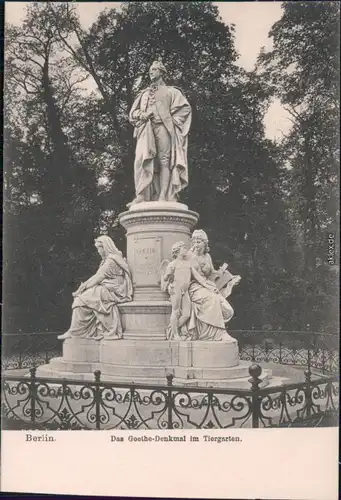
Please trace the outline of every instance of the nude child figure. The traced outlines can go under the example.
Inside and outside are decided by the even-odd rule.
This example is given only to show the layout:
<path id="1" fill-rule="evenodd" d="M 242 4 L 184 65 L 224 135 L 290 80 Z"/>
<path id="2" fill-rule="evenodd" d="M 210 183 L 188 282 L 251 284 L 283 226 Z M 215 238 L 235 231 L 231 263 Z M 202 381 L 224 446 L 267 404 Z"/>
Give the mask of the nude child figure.
<path id="1" fill-rule="evenodd" d="M 179 332 L 189 319 L 191 311 L 191 303 L 188 291 L 189 285 L 193 279 L 197 281 L 203 286 L 211 289 L 212 285 L 206 282 L 205 278 L 201 276 L 196 268 L 196 262 L 190 258 L 188 248 L 182 240 L 172 245 L 172 256 L 173 260 L 169 262 L 163 274 L 161 286 L 162 290 L 169 293 L 172 306 L 172 310 L 169 329 L 169 339 L 176 340 L 181 340 Z"/>

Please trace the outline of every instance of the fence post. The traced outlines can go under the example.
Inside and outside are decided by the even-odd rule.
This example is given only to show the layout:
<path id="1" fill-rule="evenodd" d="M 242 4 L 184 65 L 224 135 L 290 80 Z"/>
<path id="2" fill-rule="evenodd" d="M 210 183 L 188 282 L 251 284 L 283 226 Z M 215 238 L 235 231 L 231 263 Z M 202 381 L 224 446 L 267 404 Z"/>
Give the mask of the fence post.
<path id="1" fill-rule="evenodd" d="M 282 361 L 282 347 L 283 343 L 282 345 L 281 332 L 281 326 L 279 326 L 277 330 L 278 330 L 279 344 L 279 362 L 281 365 Z"/>
<path id="2" fill-rule="evenodd" d="M 322 350 L 322 373 L 325 374 L 325 366 L 326 362 L 325 357 L 325 350 L 323 345 Z"/>
<path id="3" fill-rule="evenodd" d="M 95 390 L 94 394 L 95 398 L 95 410 L 96 426 L 96 430 L 100 430 L 100 418 L 101 398 L 101 392 L 100 388 L 101 376 L 101 371 L 97 369 L 94 373 L 95 381 Z"/>
<path id="4" fill-rule="evenodd" d="M 31 421 L 33 423 L 35 423 L 36 411 L 36 402 L 37 392 L 36 377 L 36 373 L 37 367 L 33 367 L 29 369 L 30 375 L 30 401 Z"/>
<path id="5" fill-rule="evenodd" d="M 325 340 L 324 335 L 325 337 L 325 333 L 324 329 L 321 329 L 320 342 L 319 346 L 322 350 L 322 374 L 325 374 L 325 366 L 326 362 L 325 355 Z M 322 340 L 321 341 L 321 336 L 323 336 Z"/>
<path id="6" fill-rule="evenodd" d="M 312 391 L 311 380 L 312 374 L 310 369 L 310 365 L 309 365 L 307 370 L 304 372 L 305 376 L 306 388 L 305 386 L 306 406 L 306 414 L 308 418 L 311 417 L 312 413 L 313 404 L 312 397 Z"/>
<path id="7" fill-rule="evenodd" d="M 167 394 L 168 417 L 168 424 L 167 428 L 169 429 L 173 429 L 173 407 L 172 392 L 173 378 L 174 378 L 173 374 L 169 374 L 166 376 L 168 389 Z"/>
<path id="8" fill-rule="evenodd" d="M 282 362 L 282 341 L 280 341 L 279 344 L 279 364 L 283 363 Z"/>
<path id="9" fill-rule="evenodd" d="M 18 348 L 19 346 L 19 355 L 18 368 L 21 369 L 22 367 L 22 339 L 19 339 Z"/>
<path id="10" fill-rule="evenodd" d="M 307 363 L 307 368 L 306 372 L 309 372 L 311 375 L 311 354 L 310 347 L 308 348 Z"/>
<path id="11" fill-rule="evenodd" d="M 252 428 L 259 428 L 259 420 L 261 412 L 260 409 L 260 405 L 261 399 L 259 393 L 259 386 L 261 382 L 260 376 L 262 372 L 262 368 L 256 364 L 254 364 L 249 367 L 249 373 L 251 377 L 249 381 L 251 385 L 252 397 Z"/>
<path id="12" fill-rule="evenodd" d="M 50 348 L 46 347 L 45 354 L 45 363 L 48 364 L 50 359 L 49 354 L 49 349 Z"/>
<path id="13" fill-rule="evenodd" d="M 255 361 L 255 346 L 254 335 L 250 338 L 252 338 L 252 361 Z M 253 325 L 252 330 L 253 334 L 255 329 L 255 328 Z"/>

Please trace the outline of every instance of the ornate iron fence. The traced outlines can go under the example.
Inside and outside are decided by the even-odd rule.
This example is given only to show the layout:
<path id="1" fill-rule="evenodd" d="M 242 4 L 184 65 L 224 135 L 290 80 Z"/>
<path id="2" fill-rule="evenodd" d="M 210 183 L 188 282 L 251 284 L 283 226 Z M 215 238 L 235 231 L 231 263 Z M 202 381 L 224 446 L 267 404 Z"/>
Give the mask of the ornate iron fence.
<path id="1" fill-rule="evenodd" d="M 324 374 L 328 374 L 337 373 L 339 368 L 338 335 L 334 335 L 308 331 L 260 331 L 253 330 L 249 331 L 234 331 L 233 336 L 238 339 L 240 351 L 240 358 L 245 361 L 249 361 L 258 363 L 265 362 L 270 362 L 285 365 L 301 366 L 314 368 Z"/>
<path id="2" fill-rule="evenodd" d="M 2 424 L 4 429 L 78 430 L 141 429 L 204 429 L 240 427 L 263 427 L 338 426 L 338 382 L 336 376 L 322 377 L 313 380 L 311 371 L 306 369 L 304 382 L 274 387 L 260 388 L 260 377 L 262 369 L 259 365 L 252 365 L 249 370 L 250 376 L 250 389 L 245 390 L 205 388 L 173 386 L 173 375 L 167 375 L 167 385 L 123 384 L 102 382 L 100 371 L 95 372 L 93 381 L 66 380 L 36 377 L 36 368 L 31 368 L 28 378 L 4 374 L 2 382 Z"/>
<path id="3" fill-rule="evenodd" d="M 306 367 L 304 382 L 275 387 L 259 388 L 261 368 L 256 365 L 250 368 L 250 390 L 191 388 L 173 386 L 173 379 L 169 375 L 166 386 L 111 384 L 100 381 L 100 372 L 96 372 L 94 382 L 36 378 L 35 367 L 49 362 L 52 357 L 60 356 L 62 343 L 56 339 L 59 332 L 2 335 L 3 398 L 3 428 L 80 429 L 111 429 L 116 428 L 137 429 L 208 428 L 292 426 L 322 426 L 336 425 L 338 413 L 338 385 L 336 375 L 339 367 L 338 336 L 312 332 L 258 331 L 251 330 L 229 332 L 238 340 L 241 359 L 253 363 L 267 362 Z M 15 369 L 30 369 L 30 377 L 13 375 Z M 314 367 L 322 376 L 313 380 L 311 371 Z"/>
<path id="4" fill-rule="evenodd" d="M 57 356 L 61 356 L 62 352 L 62 342 L 56 338 L 61 332 L 36 332 L 31 333 L 2 334 L 2 370 L 26 369 L 48 363 L 50 359 Z"/>

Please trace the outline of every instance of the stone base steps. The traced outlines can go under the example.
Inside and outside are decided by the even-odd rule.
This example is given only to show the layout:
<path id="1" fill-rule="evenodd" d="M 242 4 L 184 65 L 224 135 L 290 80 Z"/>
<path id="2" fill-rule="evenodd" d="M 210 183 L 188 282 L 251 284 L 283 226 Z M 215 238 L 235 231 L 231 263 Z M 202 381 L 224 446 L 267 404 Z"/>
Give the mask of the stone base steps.
<path id="1" fill-rule="evenodd" d="M 233 379 L 245 377 L 249 377 L 249 363 L 245 362 L 241 362 L 235 366 L 224 368 L 183 366 L 175 364 L 159 366 L 133 365 L 126 365 L 110 363 L 88 363 L 64 360 L 60 357 L 58 358 L 53 358 L 48 365 L 52 370 L 60 372 L 85 373 L 93 374 L 95 370 L 101 370 L 102 378 L 107 376 L 129 378 L 164 378 L 171 373 L 176 377 L 182 379 L 193 379 L 197 380 L 206 379 L 210 380 L 223 379 Z"/>
<path id="2" fill-rule="evenodd" d="M 94 370 L 101 370 L 101 381 L 106 382 L 129 384 L 142 384 L 167 385 L 166 375 L 172 373 L 174 377 L 173 381 L 173 385 L 188 387 L 247 389 L 251 389 L 250 378 L 248 371 L 249 363 L 242 362 L 239 366 L 225 369 L 209 369 L 207 373 L 205 369 L 197 370 L 191 370 L 190 368 L 178 367 L 165 367 L 161 369 L 158 367 L 151 369 L 151 367 L 137 366 L 132 367 L 95 364 L 89 365 L 87 370 L 80 370 L 84 367 L 84 363 L 68 363 L 59 358 L 55 358 L 47 365 L 43 365 L 37 368 L 36 377 L 47 377 L 74 380 L 94 381 Z M 260 387 L 267 387 L 272 377 L 272 371 L 267 369 L 262 371 Z"/>

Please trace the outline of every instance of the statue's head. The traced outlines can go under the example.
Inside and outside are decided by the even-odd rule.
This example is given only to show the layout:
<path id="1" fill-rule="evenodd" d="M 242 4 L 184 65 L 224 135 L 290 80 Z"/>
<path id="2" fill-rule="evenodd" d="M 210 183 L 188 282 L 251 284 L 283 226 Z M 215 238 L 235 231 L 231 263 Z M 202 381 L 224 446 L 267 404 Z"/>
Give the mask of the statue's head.
<path id="1" fill-rule="evenodd" d="M 149 74 L 151 81 L 159 80 L 157 79 L 161 78 L 167 74 L 167 71 L 160 58 L 156 61 L 154 61 L 150 67 L 149 72 Z"/>
<path id="2" fill-rule="evenodd" d="M 196 250 L 200 254 L 209 252 L 209 247 L 207 234 L 202 230 L 194 230 L 191 237 L 192 249 Z"/>
<path id="3" fill-rule="evenodd" d="M 95 239 L 95 248 L 96 246 L 98 252 L 102 258 L 106 257 L 110 254 L 115 254 L 122 255 L 121 253 L 115 245 L 113 241 L 110 237 L 106 235 L 103 235 Z"/>
<path id="4" fill-rule="evenodd" d="M 183 257 L 185 257 L 187 255 L 188 249 L 186 245 L 183 241 L 178 241 L 172 245 L 172 250 L 171 248 L 172 254 L 172 258 L 174 259 L 179 255 L 181 255 Z"/>

